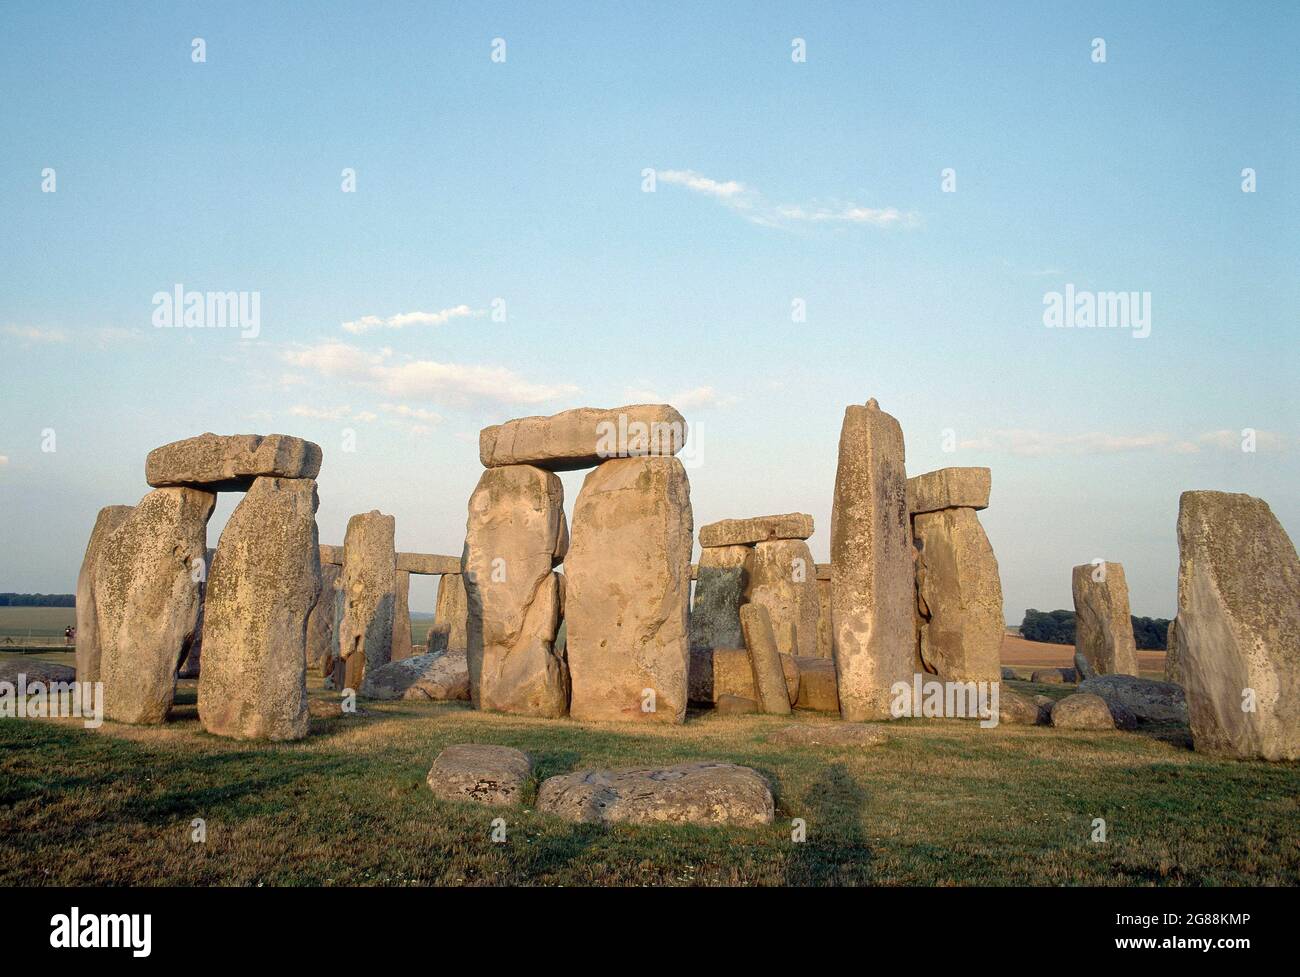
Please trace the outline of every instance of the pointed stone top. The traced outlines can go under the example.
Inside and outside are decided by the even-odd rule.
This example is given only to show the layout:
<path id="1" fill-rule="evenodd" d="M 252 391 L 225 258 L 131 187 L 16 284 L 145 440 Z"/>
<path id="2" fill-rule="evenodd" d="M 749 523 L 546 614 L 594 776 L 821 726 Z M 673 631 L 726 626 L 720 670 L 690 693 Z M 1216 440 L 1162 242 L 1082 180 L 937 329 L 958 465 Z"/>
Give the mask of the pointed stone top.
<path id="1" fill-rule="evenodd" d="M 879 410 L 879 406 L 878 401 L 874 398 L 870 398 L 867 402 L 865 406 L 870 409 Z"/>

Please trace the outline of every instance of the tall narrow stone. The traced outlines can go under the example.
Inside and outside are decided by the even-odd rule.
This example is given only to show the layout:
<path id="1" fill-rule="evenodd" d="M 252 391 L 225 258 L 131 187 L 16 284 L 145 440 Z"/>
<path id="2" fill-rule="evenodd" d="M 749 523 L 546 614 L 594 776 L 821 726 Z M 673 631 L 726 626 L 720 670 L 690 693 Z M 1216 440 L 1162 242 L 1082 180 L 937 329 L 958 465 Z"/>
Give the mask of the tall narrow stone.
<path id="1" fill-rule="evenodd" d="M 103 544 L 110 534 L 127 519 L 134 507 L 126 505 L 103 507 L 98 514 L 89 539 L 78 576 L 75 602 L 76 606 L 76 634 L 75 639 L 76 677 L 79 682 L 95 682 L 99 680 L 101 651 L 94 597 L 94 572 Z"/>
<path id="2" fill-rule="evenodd" d="M 1095 675 L 1121 674 L 1137 676 L 1138 669 L 1127 584 L 1122 565 L 1113 561 L 1100 564 L 1084 564 L 1073 568 L 1072 581 L 1076 629 L 1075 652 L 1082 656 Z"/>
<path id="3" fill-rule="evenodd" d="M 344 607 L 339 627 L 340 658 L 344 665 L 341 685 L 336 681 L 336 688 L 360 689 L 367 664 L 382 665 L 391 661 L 395 607 L 396 557 L 394 543 L 395 517 L 373 510 L 351 517 L 345 534 L 343 580 Z"/>
<path id="4" fill-rule="evenodd" d="M 816 567 L 808 544 L 803 539 L 775 539 L 756 543 L 754 547 L 748 600 L 767 609 L 779 653 L 809 657 L 816 656 L 818 608 Z"/>
<path id="5" fill-rule="evenodd" d="M 764 712 L 769 714 L 789 715 L 791 705 L 789 693 L 775 636 L 767 609 L 759 604 L 747 604 L 741 610 L 741 619 L 744 632 L 745 645 L 748 650 L 756 694 Z"/>
<path id="6" fill-rule="evenodd" d="M 565 564 L 567 649 L 573 685 L 571 712 L 576 720 L 624 720 L 678 723 L 685 721 L 689 664 L 688 619 L 693 522 L 687 475 L 680 461 L 666 456 L 608 460 L 587 475 L 574 507 L 572 546 Z"/>
<path id="7" fill-rule="evenodd" d="M 817 630 L 817 646 L 816 657 L 826 659 L 832 659 L 831 596 L 831 569 L 829 564 L 817 564 L 818 621 Z"/>
<path id="8" fill-rule="evenodd" d="M 742 567 L 710 567 L 701 565 L 695 587 L 689 622 L 690 648 L 694 651 L 739 647 L 743 642 L 739 611 L 744 603 L 744 571 Z"/>
<path id="9" fill-rule="evenodd" d="M 411 657 L 413 653 L 412 627 L 409 606 L 410 572 L 399 569 L 396 572 L 394 588 L 395 596 L 395 604 L 391 661 L 397 661 Z"/>
<path id="10" fill-rule="evenodd" d="M 900 425 L 872 399 L 865 406 L 851 405 L 846 408 L 840 439 L 831 531 L 832 583 L 832 635 L 842 718 L 853 721 L 890 719 L 891 685 L 911 680 L 915 655 L 914 618 L 915 585 L 907 501 L 904 441 Z"/>
<path id="11" fill-rule="evenodd" d="M 312 674 L 321 675 L 330 674 L 337 647 L 337 628 L 338 620 L 336 616 L 337 593 L 341 585 L 342 565 L 321 562 L 321 592 L 308 618 L 307 637 L 307 669 Z"/>
<path id="12" fill-rule="evenodd" d="M 178 670 L 178 678 L 194 680 L 200 677 L 201 669 L 203 634 L 206 600 L 206 590 L 216 550 L 210 546 L 205 553 L 205 566 L 199 586 L 200 603 L 198 616 L 192 640 L 188 643 L 188 648 L 182 650 L 180 666 Z"/>
<path id="13" fill-rule="evenodd" d="M 216 501 L 214 493 L 190 488 L 164 488 L 148 492 L 104 542 L 94 568 L 94 597 L 101 649 L 100 679 L 104 684 L 105 717 L 118 722 L 153 724 L 164 722 L 174 698 L 177 667 L 194 634 L 200 606 L 199 588 L 206 547 L 206 526 Z"/>
<path id="14" fill-rule="evenodd" d="M 1274 760 L 1300 760 L 1300 562 L 1296 549 L 1265 501 L 1248 495 L 1192 490 L 1181 495 L 1178 520 L 1179 568 L 1177 640 L 1195 750 L 1213 755 Z"/>
<path id="15" fill-rule="evenodd" d="M 1166 653 L 1164 673 L 1165 681 L 1182 686 L 1184 682 L 1180 651 L 1178 645 L 1177 621 L 1176 617 L 1169 622 L 1167 629 Z"/>
<path id="16" fill-rule="evenodd" d="M 307 736 L 309 722 L 306 686 L 307 621 L 322 589 L 315 515 L 318 504 L 315 480 L 258 476 L 232 514 L 222 534 L 209 580 L 204 617 L 204 657 L 199 683 L 199 717 L 206 732 L 238 739 L 294 740 Z"/>
<path id="17" fill-rule="evenodd" d="M 462 568 L 468 608 L 467 645 L 472 702 L 480 709 L 547 717 L 564 716 L 568 703 L 568 672 L 554 646 L 559 619 L 558 582 L 552 568 L 563 560 L 568 543 L 561 482 L 554 473 L 529 465 L 508 465 L 485 469 L 470 500 Z"/>
<path id="18" fill-rule="evenodd" d="M 437 591 L 434 620 L 427 639 L 427 651 L 431 653 L 451 653 L 466 654 L 468 645 L 467 629 L 468 605 L 463 576 L 460 572 L 453 574 L 445 574 L 440 577 Z"/>
<path id="19" fill-rule="evenodd" d="M 947 681 L 1000 681 L 1000 652 L 1005 626 L 998 562 L 974 509 L 952 508 L 913 516 L 914 536 L 924 560 L 918 562 L 917 580 L 920 597 L 929 616 L 920 627 L 920 655 L 925 670 Z"/>

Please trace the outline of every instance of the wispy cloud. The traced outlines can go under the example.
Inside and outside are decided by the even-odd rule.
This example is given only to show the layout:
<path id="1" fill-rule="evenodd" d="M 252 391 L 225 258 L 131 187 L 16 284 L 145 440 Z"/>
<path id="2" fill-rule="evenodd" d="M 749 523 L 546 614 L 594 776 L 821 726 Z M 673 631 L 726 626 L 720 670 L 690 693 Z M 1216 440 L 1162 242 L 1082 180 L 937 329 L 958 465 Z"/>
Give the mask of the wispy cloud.
<path id="1" fill-rule="evenodd" d="M 716 407 L 728 407 L 739 401 L 738 397 L 720 394 L 711 386 L 700 386 L 693 388 L 679 391 L 667 397 L 661 396 L 656 392 L 647 388 L 625 388 L 623 396 L 628 403 L 664 403 L 669 404 L 681 410 L 686 410 Z"/>
<path id="2" fill-rule="evenodd" d="M 0 466 L 8 465 L 9 459 L 7 455 L 0 455 Z"/>
<path id="3" fill-rule="evenodd" d="M 779 227 L 801 224 L 848 224 L 867 225 L 885 228 L 914 226 L 920 221 L 915 213 L 901 211 L 895 207 L 873 208 L 850 202 L 787 204 L 771 204 L 758 190 L 735 180 L 719 181 L 690 170 L 662 170 L 656 172 L 656 181 L 682 187 L 711 197 L 751 222 L 762 226 Z"/>
<path id="4" fill-rule="evenodd" d="M 316 372 L 320 377 L 350 381 L 392 398 L 439 403 L 470 403 L 533 404 L 570 397 L 579 390 L 571 384 L 545 384 L 528 381 L 505 367 L 444 363 L 428 360 L 398 358 L 390 348 L 369 352 L 345 343 L 327 340 L 314 345 L 286 351 L 282 354 L 288 364 Z"/>
<path id="5" fill-rule="evenodd" d="M 433 312 L 418 311 L 398 314 L 386 317 L 367 315 L 355 320 L 342 322 L 342 327 L 345 331 L 357 335 L 380 329 L 402 329 L 413 326 L 440 326 L 459 318 L 486 316 L 486 309 L 472 309 L 469 305 L 462 304 L 457 306 Z"/>
<path id="6" fill-rule="evenodd" d="M 1159 452 L 1179 454 L 1194 454 L 1204 449 L 1242 451 L 1243 436 L 1240 431 L 1216 431 L 1189 438 L 1178 438 L 1166 433 L 1114 434 L 1097 431 L 1073 434 L 1021 429 L 991 431 L 979 437 L 961 441 L 958 446 L 963 449 L 1008 453 L 1022 456 L 1110 454 L 1132 452 Z M 1274 432 L 1260 431 L 1255 434 L 1256 449 L 1261 450 L 1282 450 L 1286 440 Z"/>
<path id="7" fill-rule="evenodd" d="M 299 404 L 290 406 L 287 413 L 294 416 L 334 422 L 348 419 L 351 414 L 351 408 L 347 406 L 332 408 L 320 408 Z"/>
<path id="8" fill-rule="evenodd" d="M 57 328 L 44 328 L 28 326 L 5 325 L 2 330 L 4 334 L 15 337 L 25 345 L 42 344 L 63 344 L 68 342 L 69 336 L 65 330 Z"/>

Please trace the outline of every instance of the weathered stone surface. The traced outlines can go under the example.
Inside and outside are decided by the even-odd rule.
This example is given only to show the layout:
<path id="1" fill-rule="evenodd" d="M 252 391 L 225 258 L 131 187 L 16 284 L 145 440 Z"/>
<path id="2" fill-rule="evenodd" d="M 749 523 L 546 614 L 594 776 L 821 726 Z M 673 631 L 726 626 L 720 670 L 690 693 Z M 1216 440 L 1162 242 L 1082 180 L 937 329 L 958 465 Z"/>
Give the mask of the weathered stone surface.
<path id="1" fill-rule="evenodd" d="M 1078 692 L 1100 695 L 1114 709 L 1117 705 L 1132 713 L 1138 722 L 1174 722 L 1187 723 L 1189 719 L 1184 690 L 1176 684 L 1126 675 L 1105 675 L 1082 681 L 1078 687 Z"/>
<path id="2" fill-rule="evenodd" d="M 434 620 L 427 637 L 427 650 L 432 653 L 448 652 L 466 654 L 468 647 L 468 602 L 463 575 L 459 573 L 443 575 L 440 579 L 437 591 Z"/>
<path id="3" fill-rule="evenodd" d="M 572 545 L 565 564 L 567 583 L 567 651 L 573 684 L 571 715 L 579 720 L 625 720 L 683 723 L 687 703 L 689 578 L 693 527 L 688 480 L 681 462 L 675 458 L 647 457 L 609 460 L 587 475 L 574 508 Z M 654 711 L 644 709 L 648 689 L 653 691 Z"/>
<path id="4" fill-rule="evenodd" d="M 816 644 L 816 657 L 832 661 L 832 630 L 831 597 L 832 589 L 829 573 L 823 578 L 819 573 L 816 583 L 816 587 L 818 602 L 818 614 Z"/>
<path id="5" fill-rule="evenodd" d="M 12 683 L 15 696 L 18 690 L 20 676 L 24 676 L 27 689 L 30 691 L 34 683 L 43 683 L 48 695 L 50 683 L 66 683 L 74 681 L 82 681 L 73 667 L 44 661 L 31 657 L 24 657 L 18 659 L 0 660 L 0 682 Z"/>
<path id="6" fill-rule="evenodd" d="M 921 627 L 919 651 L 926 671 L 936 674 L 944 681 L 998 681 L 1000 674 L 1000 653 L 1005 624 L 998 563 L 974 508 L 950 508 L 913 517 L 913 531 L 920 550 L 916 571 L 918 592 L 929 614 Z"/>
<path id="7" fill-rule="evenodd" d="M 1034 725 L 1040 722 L 1040 707 L 1031 697 L 1002 686 L 999 690 L 999 722 L 1007 724 L 1021 724 Z"/>
<path id="8" fill-rule="evenodd" d="M 789 513 L 739 519 L 725 519 L 702 526 L 699 531 L 701 549 L 727 546 L 744 545 L 773 540 L 806 540 L 812 536 L 814 531 L 813 517 L 805 513 Z M 815 564 L 809 560 L 809 575 L 813 575 Z"/>
<path id="9" fill-rule="evenodd" d="M 342 669 L 335 668 L 336 688 L 360 690 L 366 667 L 379 667 L 391 660 L 396 601 L 395 586 L 396 577 L 394 539 L 395 519 L 376 510 L 351 516 L 345 535 L 342 594 L 343 606 L 338 625 L 339 649 Z"/>
<path id="10" fill-rule="evenodd" d="M 768 612 L 761 604 L 748 604 L 741 608 L 741 619 L 746 648 L 749 652 L 757 698 L 766 714 L 789 715 L 790 704 L 780 657 Z"/>
<path id="11" fill-rule="evenodd" d="M 800 657 L 794 659 L 798 669 L 799 679 L 798 696 L 795 703 L 795 708 L 831 712 L 838 711 L 839 707 L 836 674 L 833 660 L 829 658 L 814 658 Z"/>
<path id="12" fill-rule="evenodd" d="M 205 550 L 205 563 L 202 579 L 199 583 L 200 605 L 193 636 L 187 650 L 182 650 L 181 663 L 178 669 L 178 678 L 192 680 L 200 678 L 207 583 L 216 551 L 210 547 Z"/>
<path id="13" fill-rule="evenodd" d="M 329 565 L 333 565 L 342 566 L 344 559 L 344 546 L 321 544 L 319 548 L 320 561 L 322 566 Z"/>
<path id="14" fill-rule="evenodd" d="M 832 578 L 832 569 L 831 564 L 822 564 L 820 563 L 816 565 L 816 576 L 819 581 L 825 581 L 829 582 Z"/>
<path id="15" fill-rule="evenodd" d="M 518 804 L 532 772 L 532 762 L 527 754 L 511 747 L 474 744 L 457 744 L 446 747 L 436 758 L 427 776 L 427 782 L 434 795 L 444 800 L 467 801 L 497 807 Z"/>
<path id="16" fill-rule="evenodd" d="M 946 509 L 967 508 L 979 511 L 988 507 L 991 487 L 991 469 L 983 467 L 948 467 L 907 479 L 908 510 L 913 514 L 936 512 Z"/>
<path id="17" fill-rule="evenodd" d="M 649 768 L 581 771 L 547 779 L 539 789 L 537 809 L 571 821 L 590 823 L 690 823 L 708 825 L 762 826 L 772 823 L 775 805 L 768 785 L 762 776 L 750 768 L 721 762 L 709 761 L 682 764 L 660 769 Z"/>
<path id="18" fill-rule="evenodd" d="M 409 605 L 409 588 L 410 572 L 399 569 L 395 572 L 394 593 L 395 597 L 394 606 L 393 639 L 390 661 L 397 661 L 412 657 L 413 651 L 412 629 Z"/>
<path id="19" fill-rule="evenodd" d="M 1087 693 L 1074 693 L 1057 701 L 1051 709 L 1051 724 L 1057 728 L 1077 730 L 1112 730 L 1116 728 L 1115 718 L 1105 700 L 1098 695 Z"/>
<path id="20" fill-rule="evenodd" d="M 1073 568 L 1072 581 L 1076 627 L 1075 652 L 1085 657 L 1095 675 L 1121 674 L 1137 675 L 1138 671 L 1127 584 L 1122 564 L 1107 562 L 1101 565 L 1085 564 Z"/>
<path id="21" fill-rule="evenodd" d="M 453 556 L 407 552 L 397 552 L 396 557 L 396 570 L 419 575 L 459 575 L 461 571 L 461 557 Z"/>
<path id="22" fill-rule="evenodd" d="M 480 460 L 484 466 L 533 465 L 553 471 L 562 471 L 593 467 L 613 458 L 675 455 L 685 444 L 688 432 L 685 419 L 670 405 L 647 404 L 608 409 L 578 408 L 550 416 L 527 417 L 484 428 L 480 434 Z"/>
<path id="23" fill-rule="evenodd" d="M 854 747 L 880 745 L 888 740 L 888 735 L 880 728 L 867 724 L 838 722 L 834 723 L 803 723 L 784 727 L 767 736 L 768 743 L 796 746 L 850 746 Z"/>
<path id="24" fill-rule="evenodd" d="M 1003 666 L 1001 669 L 1001 676 L 1002 680 L 1032 681 L 1032 672 L 1026 669 Z"/>
<path id="25" fill-rule="evenodd" d="M 104 540 L 130 515 L 133 506 L 124 505 L 103 507 L 98 514 L 87 545 L 77 580 L 76 595 L 76 634 L 75 639 L 76 673 L 80 681 L 95 682 L 99 679 L 101 653 L 94 596 L 94 571 Z"/>
<path id="26" fill-rule="evenodd" d="M 1044 669 L 1037 669 L 1032 672 L 1030 677 L 1030 681 L 1035 683 L 1052 684 L 1066 684 L 1066 670 L 1059 668 L 1046 668 Z"/>
<path id="27" fill-rule="evenodd" d="M 703 649 L 691 652 L 689 678 L 689 701 L 700 705 L 716 704 L 724 695 L 757 700 L 752 666 L 748 649 L 742 648 Z M 797 701 L 802 683 L 800 668 L 793 656 L 779 655 L 789 700 L 792 704 Z"/>
<path id="28" fill-rule="evenodd" d="M 199 684 L 199 717 L 207 732 L 238 739 L 292 740 L 307 736 L 306 643 L 307 619 L 322 590 L 315 513 L 319 504 L 314 480 L 259 477 L 233 512 L 219 541 L 209 581 L 204 618 L 204 659 Z"/>
<path id="29" fill-rule="evenodd" d="M 1177 621 L 1177 637 L 1195 750 L 1213 755 L 1274 760 L 1300 760 L 1300 559 L 1292 542 L 1264 500 L 1241 494 L 1195 491 L 1181 495 L 1178 522 L 1180 560 Z"/>
<path id="30" fill-rule="evenodd" d="M 1075 650 L 1073 657 L 1075 671 L 1080 680 L 1083 681 L 1096 677 L 1096 674 L 1086 657 L 1082 652 Z"/>
<path id="31" fill-rule="evenodd" d="M 333 564 L 321 563 L 321 589 L 320 594 L 308 617 L 306 654 L 308 672 L 318 675 L 328 674 L 337 650 L 336 613 L 338 591 L 342 586 L 342 566 Z"/>
<path id="32" fill-rule="evenodd" d="M 563 505 L 563 488 L 556 474 L 530 465 L 512 465 L 484 470 L 469 503 L 463 566 L 468 611 L 467 644 L 472 699 L 479 709 L 557 718 L 567 711 L 569 679 L 565 661 L 554 650 L 559 620 L 558 582 L 552 568 L 564 559 L 568 538 Z"/>
<path id="33" fill-rule="evenodd" d="M 695 588 L 689 623 L 691 651 L 739 647 L 743 642 L 740 624 L 740 609 L 744 601 L 745 570 L 740 567 L 722 568 L 702 567 Z"/>
<path id="34" fill-rule="evenodd" d="M 759 704 L 752 699 L 728 694 L 721 695 L 715 704 L 715 710 L 720 714 L 728 715 L 747 714 L 755 714 L 760 712 Z"/>
<path id="35" fill-rule="evenodd" d="M 1167 629 L 1166 650 L 1164 673 L 1165 681 L 1182 686 L 1184 682 L 1180 651 L 1178 645 L 1177 623 L 1176 616 L 1169 624 Z"/>
<path id="36" fill-rule="evenodd" d="M 101 649 L 100 680 L 104 682 L 105 717 L 120 722 L 148 724 L 163 723 L 173 701 L 179 658 L 193 640 L 200 606 L 197 569 L 202 567 L 206 549 L 206 525 L 215 504 L 215 494 L 190 488 L 161 488 L 149 493 L 102 543 L 95 565 L 93 590 Z"/>
<path id="37" fill-rule="evenodd" d="M 256 477 L 269 476 L 299 479 L 314 479 L 318 475 L 322 458 L 321 447 L 309 441 L 285 435 L 240 435 L 222 436 L 206 433 L 199 436 L 171 443 L 152 450 L 146 459 L 146 477 L 148 484 L 155 487 L 176 486 L 200 487 L 211 491 L 246 490 Z"/>
<path id="38" fill-rule="evenodd" d="M 695 579 L 698 579 L 698 568 L 739 568 L 743 570 L 746 587 L 748 587 L 749 577 L 752 570 L 753 548 L 747 545 L 732 545 L 726 546 L 702 547 L 700 559 Z"/>
<path id="39" fill-rule="evenodd" d="M 836 663 L 842 719 L 853 720 L 891 719 L 890 688 L 895 682 L 911 680 L 915 652 L 914 635 L 915 588 L 911 538 L 906 493 L 905 455 L 902 431 L 896 419 L 880 410 L 874 398 L 865 406 L 852 405 L 846 408 L 840 439 L 831 528 L 833 657 Z"/>
<path id="40" fill-rule="evenodd" d="M 773 540 L 757 543 L 754 547 L 749 589 L 747 593 L 748 602 L 765 607 L 769 614 L 777 647 L 780 653 L 812 657 L 817 654 L 818 597 L 814 563 L 807 543 L 802 540 Z"/>
<path id="41" fill-rule="evenodd" d="M 361 692 L 362 697 L 383 700 L 470 700 L 468 660 L 464 651 L 422 655 L 391 662 L 367 673 Z"/>

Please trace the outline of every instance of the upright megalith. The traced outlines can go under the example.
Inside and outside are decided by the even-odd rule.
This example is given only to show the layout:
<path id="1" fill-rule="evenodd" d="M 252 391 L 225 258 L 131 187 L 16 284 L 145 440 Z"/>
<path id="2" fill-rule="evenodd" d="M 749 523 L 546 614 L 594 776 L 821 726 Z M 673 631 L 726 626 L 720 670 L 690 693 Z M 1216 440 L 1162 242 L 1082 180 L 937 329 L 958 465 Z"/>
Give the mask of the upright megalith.
<path id="1" fill-rule="evenodd" d="M 317 675 L 326 675 L 332 671 L 333 660 L 336 656 L 337 640 L 336 594 L 342 584 L 342 565 L 322 561 L 320 565 L 321 571 L 321 591 L 308 617 L 306 655 L 308 672 Z M 321 547 L 322 555 L 326 547 Z"/>
<path id="2" fill-rule="evenodd" d="M 766 607 L 779 653 L 813 658 L 817 650 L 818 601 L 815 564 L 808 544 L 802 539 L 778 539 L 759 541 L 754 546 L 747 601 Z"/>
<path id="3" fill-rule="evenodd" d="M 463 575 L 459 572 L 442 575 L 439 580 L 436 598 L 434 619 L 427 638 L 427 652 L 432 653 L 444 653 L 467 654 L 468 642 L 468 604 Z"/>
<path id="4" fill-rule="evenodd" d="M 689 642 L 691 651 L 706 651 L 714 649 L 740 647 L 743 641 L 739 612 L 744 603 L 745 573 L 743 567 L 714 567 L 701 564 L 694 592 L 689 621 Z"/>
<path id="5" fill-rule="evenodd" d="M 850 405 L 846 409 L 841 432 L 831 525 L 832 593 L 832 638 L 842 719 L 855 721 L 891 718 L 891 686 L 912 680 L 914 657 L 914 570 L 910 537 L 903 434 L 899 423 L 872 399 L 865 405 Z"/>
<path id="6" fill-rule="evenodd" d="M 210 547 L 205 550 L 204 566 L 199 585 L 199 611 L 193 636 L 186 649 L 181 652 L 181 663 L 178 669 L 178 678 L 194 680 L 200 677 L 201 670 L 203 634 L 206 600 L 206 588 L 215 554 L 215 548 Z"/>
<path id="7" fill-rule="evenodd" d="M 462 567 L 467 603 L 467 647 L 472 701 L 480 709 L 546 717 L 564 716 L 568 706 L 568 670 L 554 647 L 559 620 L 558 579 L 552 569 L 564 559 L 568 541 L 561 482 L 554 473 L 531 465 L 510 465 L 485 469 L 470 499 Z"/>
<path id="8" fill-rule="evenodd" d="M 924 670 L 947 681 L 1000 681 L 1000 645 L 1005 627 L 998 563 L 974 508 L 961 507 L 916 514 L 912 518 L 914 542 L 918 550 L 916 574 L 920 608 L 924 609 L 919 629 L 919 653 Z"/>
<path id="9" fill-rule="evenodd" d="M 1180 559 L 1178 586 L 1177 641 L 1195 750 L 1214 755 L 1272 760 L 1300 760 L 1300 560 L 1293 544 L 1265 501 L 1247 495 L 1207 491 L 1188 491 L 1181 495 L 1177 528 Z"/>
<path id="10" fill-rule="evenodd" d="M 816 582 L 818 601 L 818 616 L 816 657 L 828 660 L 832 658 L 831 595 L 831 568 L 829 564 L 817 564 Z"/>
<path id="11" fill-rule="evenodd" d="M 1096 675 L 1122 674 L 1136 676 L 1138 671 L 1135 643 L 1126 578 L 1122 565 L 1113 561 L 1075 566 L 1072 573 L 1072 587 L 1075 610 L 1075 653 L 1084 659 L 1089 670 Z"/>
<path id="12" fill-rule="evenodd" d="M 390 660 L 397 661 L 412 657 L 413 653 L 412 629 L 409 604 L 410 572 L 399 568 L 395 572 L 394 592 L 395 596 L 393 634 L 393 639 Z"/>
<path id="13" fill-rule="evenodd" d="M 147 494 L 103 543 L 95 563 L 93 592 L 101 652 L 100 679 L 104 684 L 105 717 L 118 722 L 154 724 L 164 722 L 172 704 L 180 656 L 193 639 L 200 607 L 199 585 L 203 576 L 207 523 L 216 501 L 213 492 L 178 487 L 157 489 Z"/>
<path id="14" fill-rule="evenodd" d="M 571 715 L 579 720 L 623 720 L 680 723 L 685 719 L 689 668 L 688 621 L 693 521 L 686 471 L 679 460 L 671 457 L 651 456 L 608 460 L 587 475 L 574 507 L 572 544 L 565 564 L 567 649 L 572 682 Z"/>
<path id="15" fill-rule="evenodd" d="M 343 612 L 338 626 L 339 654 L 343 674 L 335 676 L 335 688 L 359 690 L 368 664 L 379 666 L 391 661 L 395 605 L 396 559 L 394 543 L 395 519 L 376 510 L 350 517 L 345 536 L 343 574 Z"/>
<path id="16" fill-rule="evenodd" d="M 789 715 L 791 705 L 782 662 L 768 611 L 762 604 L 747 604 L 741 610 L 741 618 L 746 646 L 748 650 L 757 700 L 766 714 Z"/>
<path id="17" fill-rule="evenodd" d="M 1177 622 L 1176 618 L 1169 622 L 1167 629 L 1165 667 L 1164 665 L 1164 681 L 1179 685 L 1184 685 L 1184 678 L 1178 639 Z"/>
<path id="18" fill-rule="evenodd" d="M 125 505 L 103 507 L 98 514 L 89 539 L 78 576 L 75 602 L 76 606 L 76 679 L 82 682 L 95 682 L 99 680 L 101 653 L 94 596 L 94 573 L 104 542 L 129 516 L 134 507 Z"/>
<path id="19" fill-rule="evenodd" d="M 578 408 L 550 416 L 527 417 L 484 428 L 480 434 L 480 460 L 485 468 L 514 465 L 531 465 L 554 471 L 567 471 L 591 467 L 613 458 L 675 455 L 684 447 L 688 433 L 685 420 L 673 407 L 661 404 L 641 404 L 610 409 Z"/>
<path id="20" fill-rule="evenodd" d="M 322 588 L 315 514 L 318 504 L 315 480 L 266 476 L 256 478 L 223 530 L 209 580 L 204 617 L 204 658 L 199 683 L 199 716 L 206 732 L 238 739 L 292 740 L 306 736 L 309 724 L 306 689 L 307 621 Z"/>

